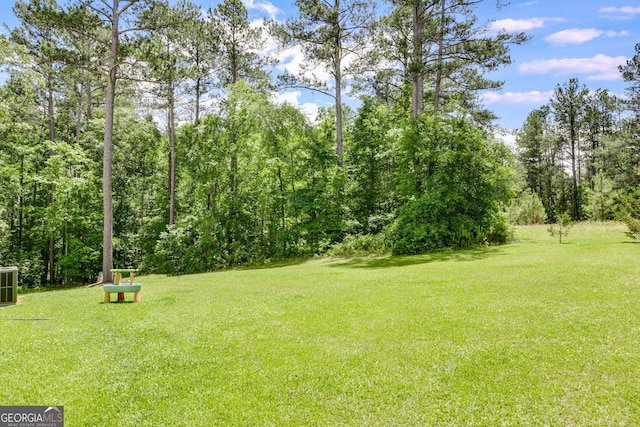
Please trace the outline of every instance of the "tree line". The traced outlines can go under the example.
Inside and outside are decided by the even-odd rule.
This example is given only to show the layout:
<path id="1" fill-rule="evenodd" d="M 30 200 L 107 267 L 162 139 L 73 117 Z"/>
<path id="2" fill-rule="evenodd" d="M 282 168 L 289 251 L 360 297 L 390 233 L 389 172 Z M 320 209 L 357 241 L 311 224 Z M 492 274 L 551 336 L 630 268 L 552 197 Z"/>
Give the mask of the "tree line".
<path id="1" fill-rule="evenodd" d="M 338 251 L 390 251 L 402 254 L 506 240 L 509 231 L 505 212 L 516 189 L 522 201 L 526 185 L 544 202 L 547 171 L 537 177 L 519 168 L 510 150 L 492 138 L 493 115 L 478 102 L 482 91 L 500 88 L 501 82 L 489 80 L 485 73 L 510 63 L 509 46 L 527 41 L 526 34 L 494 33 L 474 13 L 481 0 L 395 0 L 385 6 L 366 0 L 297 0 L 294 16 L 284 22 L 253 26 L 246 8 L 240 0 L 226 0 L 206 11 L 187 1 L 133 0 L 20 0 L 12 7 L 19 23 L 0 38 L 4 79 L 0 87 L 0 254 L 1 264 L 19 266 L 23 286 L 55 286 L 93 282 L 100 271 L 108 281 L 111 267 L 134 266 L 148 272 L 182 274 Z M 554 160 L 552 197 L 545 207 L 551 221 L 555 212 L 580 204 L 580 216 L 587 202 L 585 182 L 606 168 L 588 169 L 583 133 L 575 139 L 575 175 L 571 175 L 565 146 Z M 303 88 L 325 94 L 335 102 L 311 120 L 291 105 L 276 102 L 275 91 L 285 88 Z M 268 36 L 283 49 L 297 49 L 305 59 L 298 73 L 280 72 L 272 57 L 261 54 Z M 356 112 L 343 103 L 344 93 L 362 99 Z M 631 63 L 624 77 L 636 83 L 639 75 Z M 544 117 L 544 133 L 553 127 L 550 113 Z M 523 142 L 529 127 L 526 123 L 518 141 Z M 624 123 L 632 123 L 627 108 Z M 630 189 L 631 181 L 618 184 Z"/>
<path id="2" fill-rule="evenodd" d="M 621 75 L 629 84 L 626 96 L 617 96 L 604 89 L 591 91 L 575 77 L 557 86 L 549 103 L 530 113 L 517 137 L 518 156 L 522 179 L 519 195 L 513 200 L 510 213 L 512 220 L 519 223 L 554 222 L 565 212 L 574 221 L 587 220 L 606 220 L 621 219 L 627 221 L 640 217 L 638 185 L 640 181 L 640 85 L 640 44 L 636 44 L 636 55 L 619 68 Z"/>

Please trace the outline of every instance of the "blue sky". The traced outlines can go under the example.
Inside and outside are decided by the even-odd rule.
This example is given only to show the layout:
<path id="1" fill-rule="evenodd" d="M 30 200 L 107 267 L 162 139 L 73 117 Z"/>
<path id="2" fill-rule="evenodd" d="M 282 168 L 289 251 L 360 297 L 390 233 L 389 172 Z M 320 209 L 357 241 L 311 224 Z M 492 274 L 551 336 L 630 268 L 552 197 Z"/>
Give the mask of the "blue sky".
<path id="1" fill-rule="evenodd" d="M 506 128 L 519 128 L 530 111 L 548 102 L 557 84 L 562 84 L 574 77 L 591 89 L 608 89 L 613 94 L 624 95 L 626 86 L 618 70 L 618 66 L 624 63 L 634 55 L 636 43 L 640 43 L 640 1 L 590 0 L 573 1 L 557 0 L 521 1 L 515 0 L 507 9 L 491 13 L 484 6 L 481 12 L 494 19 L 494 27 L 523 31 L 533 36 L 532 40 L 523 45 L 512 47 L 513 64 L 493 74 L 492 77 L 505 81 L 504 90 L 484 95 L 486 105 L 500 117 L 500 123 Z"/>
<path id="2" fill-rule="evenodd" d="M 640 42 L 640 0 L 512 0 L 510 5 L 499 10 L 495 6 L 495 0 L 485 0 L 478 9 L 478 14 L 482 22 L 490 22 L 491 28 L 525 32 L 533 37 L 531 41 L 511 48 L 512 64 L 488 76 L 494 79 L 505 81 L 502 91 L 483 94 L 485 105 L 499 117 L 498 124 L 503 127 L 513 129 L 521 127 L 529 112 L 548 102 L 557 84 L 562 84 L 574 77 L 591 89 L 608 89 L 614 94 L 623 95 L 626 87 L 616 67 L 633 57 L 635 44 Z M 294 9 L 293 0 L 243 0 L 250 13 L 250 19 L 259 22 L 264 17 L 283 21 Z M 299 106 L 311 115 L 321 106 L 331 105 L 332 100 L 319 94 L 290 91 L 279 94 L 280 100 Z M 280 54 L 279 67 L 295 71 L 299 65 L 301 59 L 298 51 L 290 50 Z M 13 0 L 0 0 L 0 20 L 12 25 L 14 21 L 10 11 Z M 193 0 L 204 8 L 215 7 L 219 0 Z"/>

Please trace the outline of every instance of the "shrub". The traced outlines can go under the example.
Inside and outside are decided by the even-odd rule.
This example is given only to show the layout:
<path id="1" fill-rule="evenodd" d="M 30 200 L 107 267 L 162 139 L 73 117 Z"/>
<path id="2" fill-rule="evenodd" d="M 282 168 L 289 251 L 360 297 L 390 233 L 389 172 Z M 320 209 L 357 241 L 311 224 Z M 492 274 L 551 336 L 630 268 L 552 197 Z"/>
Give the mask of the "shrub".
<path id="1" fill-rule="evenodd" d="M 381 233 L 377 234 L 348 235 L 343 241 L 332 246 L 327 253 L 332 256 L 344 256 L 346 257 L 357 256 L 378 255 L 388 253 L 390 249 L 388 240 L 385 234 Z"/>
<path id="2" fill-rule="evenodd" d="M 41 286 L 43 284 L 44 276 L 44 267 L 40 255 L 36 251 L 32 252 L 21 252 L 15 253 L 10 256 L 3 259 L 3 264 L 7 266 L 14 266 L 18 267 L 18 285 L 24 290 Z"/>
<path id="3" fill-rule="evenodd" d="M 450 119 L 424 115 L 406 128 L 401 140 L 404 159 L 401 163 L 414 166 L 404 172 L 402 189 L 410 197 L 397 211 L 397 216 L 389 232 L 394 254 L 413 254 L 450 247 L 464 248 L 490 241 L 500 242 L 507 239 L 508 231 L 504 218 L 498 215 L 500 203 L 506 203 L 511 195 L 511 170 L 506 166 L 509 153 L 505 147 L 488 141 L 482 131 L 459 118 Z"/>
<path id="4" fill-rule="evenodd" d="M 635 218 L 630 216 L 624 217 L 624 221 L 627 226 L 628 230 L 626 233 L 629 237 L 633 239 L 637 239 L 640 238 L 640 219 Z"/>
<path id="5" fill-rule="evenodd" d="M 201 251 L 198 244 L 200 236 L 198 232 L 197 222 L 197 218 L 193 216 L 186 216 L 181 218 L 175 224 L 167 226 L 167 230 L 161 234 L 155 248 L 153 259 L 156 272 L 172 275 L 178 275 L 206 271 L 208 266 L 205 265 L 207 258 L 204 251 Z"/>
<path id="6" fill-rule="evenodd" d="M 495 216 L 492 222 L 489 233 L 487 237 L 487 242 L 493 244 L 504 244 L 509 241 L 514 239 L 514 231 L 513 227 L 509 225 L 508 217 L 504 214 L 500 213 Z"/>
<path id="7" fill-rule="evenodd" d="M 547 216 L 544 206 L 538 194 L 527 189 L 517 197 L 512 200 L 507 209 L 509 222 L 516 225 L 528 225 L 541 224 L 545 223 Z"/>
<path id="8" fill-rule="evenodd" d="M 559 243 L 563 243 L 563 235 L 565 239 L 574 224 L 570 216 L 567 212 L 563 212 L 558 218 L 557 223 L 550 226 L 548 230 L 551 236 L 559 236 Z"/>
<path id="9" fill-rule="evenodd" d="M 506 242 L 510 235 L 509 228 L 504 217 L 497 214 L 488 213 L 484 216 L 474 216 L 469 212 L 457 211 L 439 200 L 425 195 L 421 199 L 409 202 L 399 209 L 398 217 L 390 230 L 390 237 L 393 254 L 416 254 L 446 248 L 468 248 L 477 244 Z"/>
<path id="10" fill-rule="evenodd" d="M 627 225 L 628 229 L 626 233 L 628 236 L 634 239 L 640 238 L 640 186 L 630 190 L 626 193 L 617 194 L 617 201 L 619 209 L 616 215 L 616 218 L 622 221 Z"/>

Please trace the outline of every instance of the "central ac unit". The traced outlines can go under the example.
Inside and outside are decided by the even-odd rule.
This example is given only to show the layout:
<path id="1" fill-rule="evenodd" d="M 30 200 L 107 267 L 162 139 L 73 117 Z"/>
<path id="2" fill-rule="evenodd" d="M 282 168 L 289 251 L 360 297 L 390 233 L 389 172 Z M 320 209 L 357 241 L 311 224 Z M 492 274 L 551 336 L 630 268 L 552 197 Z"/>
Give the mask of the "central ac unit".
<path id="1" fill-rule="evenodd" d="M 0 267 L 0 304 L 15 304 L 17 301 L 18 271 L 18 267 Z"/>

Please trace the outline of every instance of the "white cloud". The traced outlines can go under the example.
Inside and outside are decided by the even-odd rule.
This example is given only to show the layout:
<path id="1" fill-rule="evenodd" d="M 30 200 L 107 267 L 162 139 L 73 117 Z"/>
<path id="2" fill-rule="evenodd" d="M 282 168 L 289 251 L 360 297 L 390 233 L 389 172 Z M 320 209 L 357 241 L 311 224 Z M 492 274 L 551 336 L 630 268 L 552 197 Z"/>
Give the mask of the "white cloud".
<path id="1" fill-rule="evenodd" d="M 629 14 L 631 15 L 636 14 L 640 14 L 640 7 L 624 6 L 626 7 L 605 7 L 600 9 L 599 12 L 604 13 L 616 13 Z"/>
<path id="2" fill-rule="evenodd" d="M 276 20 L 276 15 L 277 15 L 283 11 L 268 1 L 260 0 L 243 0 L 243 3 L 247 9 L 252 10 L 257 10 L 262 11 L 268 14 L 269 18 Z"/>
<path id="3" fill-rule="evenodd" d="M 545 40 L 554 45 L 563 46 L 575 44 L 581 44 L 599 37 L 620 37 L 629 36 L 630 32 L 624 31 L 617 32 L 615 31 L 604 31 L 591 28 L 585 29 L 570 29 L 557 32 L 545 37 Z"/>
<path id="4" fill-rule="evenodd" d="M 516 142 L 517 136 L 517 131 L 512 129 L 499 128 L 494 130 L 494 138 L 513 150 L 515 150 L 517 146 Z"/>
<path id="5" fill-rule="evenodd" d="M 600 54 L 590 58 L 572 58 L 540 60 L 522 63 L 519 68 L 520 72 L 528 74 L 545 74 L 560 75 L 577 74 L 588 75 L 588 80 L 614 80 L 620 78 L 618 70 L 618 66 L 626 63 L 627 58 L 620 56 L 614 57 Z"/>
<path id="6" fill-rule="evenodd" d="M 305 61 L 304 54 L 300 46 L 296 45 L 280 52 L 277 58 L 279 62 L 277 68 L 281 70 L 285 71 L 294 76 L 299 76 L 304 71 L 305 77 L 314 78 L 324 83 L 332 81 L 332 75 L 323 67 L 317 67 L 312 70 L 304 70 L 303 64 Z"/>
<path id="7" fill-rule="evenodd" d="M 498 31 L 505 30 L 509 32 L 526 31 L 538 28 L 541 28 L 545 26 L 547 22 L 564 22 L 564 18 L 541 18 L 519 19 L 512 19 L 497 20 L 491 24 L 490 29 L 494 31 Z"/>
<path id="8" fill-rule="evenodd" d="M 483 100 L 486 105 L 506 105 L 529 104 L 543 104 L 549 101 L 554 91 L 530 91 L 528 92 L 511 92 L 499 93 L 491 92 L 483 95 Z"/>
<path id="9" fill-rule="evenodd" d="M 535 5 L 539 3 L 539 1 L 531 1 L 529 2 L 521 3 L 517 6 L 526 7 Z"/>
<path id="10" fill-rule="evenodd" d="M 624 6 L 626 7 L 604 7 L 599 10 L 601 16 L 607 18 L 615 20 L 628 20 L 633 19 L 636 15 L 640 14 L 640 7 Z"/>
<path id="11" fill-rule="evenodd" d="M 293 75 L 298 75 L 301 70 L 301 65 L 304 60 L 304 54 L 299 46 L 294 46 L 284 50 L 279 53 L 278 58 L 278 64 L 277 68 L 288 72 Z"/>
<path id="12" fill-rule="evenodd" d="M 281 104 L 288 104 L 295 107 L 301 111 L 309 120 L 313 122 L 317 117 L 319 107 L 317 104 L 308 102 L 300 104 L 299 99 L 302 94 L 300 91 L 290 91 L 277 94 L 275 94 L 275 102 Z"/>
<path id="13" fill-rule="evenodd" d="M 262 49 L 255 52 L 262 56 L 269 56 L 278 50 L 278 43 L 274 37 L 269 33 L 265 25 L 264 19 L 257 19 L 249 23 L 252 28 L 261 28 L 262 32 L 263 42 L 264 44 Z"/>

